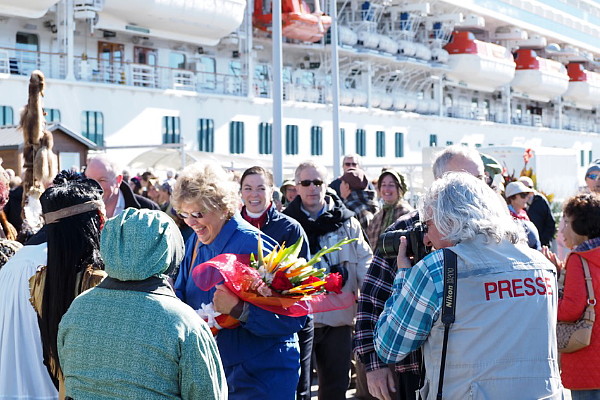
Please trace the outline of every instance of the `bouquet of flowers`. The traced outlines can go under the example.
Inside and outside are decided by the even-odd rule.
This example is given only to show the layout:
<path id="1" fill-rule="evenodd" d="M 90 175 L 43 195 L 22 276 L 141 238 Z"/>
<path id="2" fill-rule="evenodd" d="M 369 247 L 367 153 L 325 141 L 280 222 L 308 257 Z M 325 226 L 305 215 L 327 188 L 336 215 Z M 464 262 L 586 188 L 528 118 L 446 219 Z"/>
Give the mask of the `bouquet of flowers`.
<path id="1" fill-rule="evenodd" d="M 351 293 L 342 293 L 342 276 L 338 273 L 326 273 L 326 269 L 314 268 L 324 255 L 339 250 L 344 245 L 357 239 L 343 239 L 330 248 L 323 248 L 308 261 L 298 256 L 302 246 L 302 237 L 296 243 L 289 247 L 281 245 L 265 256 L 261 240 L 259 240 L 257 256 L 253 255 L 222 254 L 193 268 L 192 279 L 201 290 L 208 290 L 221 282 L 242 300 L 274 313 L 289 316 L 303 316 L 311 313 L 329 311 L 346 308 L 353 304 L 355 296 Z M 212 305 L 204 305 L 197 311 L 209 324 L 214 333 L 223 328 L 236 328 L 240 322 L 228 315 L 221 315 L 213 311 Z"/>

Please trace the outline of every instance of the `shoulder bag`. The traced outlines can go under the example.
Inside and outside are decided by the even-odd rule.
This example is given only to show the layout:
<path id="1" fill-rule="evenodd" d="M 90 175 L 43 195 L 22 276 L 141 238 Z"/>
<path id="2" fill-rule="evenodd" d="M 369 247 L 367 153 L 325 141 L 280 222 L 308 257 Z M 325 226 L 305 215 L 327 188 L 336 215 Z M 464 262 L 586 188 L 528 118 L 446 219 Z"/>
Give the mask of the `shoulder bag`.
<path id="1" fill-rule="evenodd" d="M 557 340 L 559 353 L 572 353 L 587 347 L 591 341 L 592 330 L 595 320 L 595 312 L 594 308 L 596 301 L 594 297 L 594 293 L 591 276 L 587 260 L 581 256 L 580 258 L 583 266 L 588 298 L 586 307 L 582 315 L 578 321 L 574 322 L 566 322 L 558 321 L 557 326 Z"/>

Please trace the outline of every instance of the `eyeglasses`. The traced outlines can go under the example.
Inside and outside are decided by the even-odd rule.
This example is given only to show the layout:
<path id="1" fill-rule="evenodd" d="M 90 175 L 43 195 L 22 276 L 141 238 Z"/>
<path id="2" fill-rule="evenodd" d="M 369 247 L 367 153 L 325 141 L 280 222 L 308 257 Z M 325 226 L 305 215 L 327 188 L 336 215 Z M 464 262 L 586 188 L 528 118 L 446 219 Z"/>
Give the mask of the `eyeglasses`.
<path id="1" fill-rule="evenodd" d="M 343 164 L 347 167 L 354 167 L 358 166 L 358 163 L 346 162 Z"/>
<path id="2" fill-rule="evenodd" d="M 600 178 L 600 174 L 587 174 L 586 177 L 588 179 L 595 180 L 599 180 Z"/>
<path id="3" fill-rule="evenodd" d="M 303 187 L 309 187 L 311 183 L 318 187 L 320 187 L 323 183 L 323 181 L 321 180 L 315 179 L 313 180 L 303 180 L 299 182 Z"/>
<path id="4" fill-rule="evenodd" d="M 183 212 L 177 211 L 176 213 L 178 217 L 185 220 L 191 217 L 192 218 L 203 218 L 203 213 L 199 212 L 193 212 L 187 213 L 189 212 Z"/>

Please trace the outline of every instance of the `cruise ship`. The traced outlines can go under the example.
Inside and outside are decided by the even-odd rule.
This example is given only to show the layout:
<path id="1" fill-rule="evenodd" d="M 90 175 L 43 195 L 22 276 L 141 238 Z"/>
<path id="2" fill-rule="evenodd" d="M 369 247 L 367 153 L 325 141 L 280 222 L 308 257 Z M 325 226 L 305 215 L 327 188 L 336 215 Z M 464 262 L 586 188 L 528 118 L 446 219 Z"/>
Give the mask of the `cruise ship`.
<path id="1" fill-rule="evenodd" d="M 298 163 L 312 157 L 333 169 L 339 168 L 339 155 L 358 152 L 374 178 L 381 166 L 393 166 L 409 174 L 413 185 L 422 184 L 432 148 L 458 143 L 492 151 L 496 148 L 550 149 L 570 155 L 574 167 L 573 185 L 582 184 L 582 169 L 600 154 L 600 72 L 600 1 L 586 0 L 228 0 L 0 0 L 0 126 L 18 125 L 19 111 L 26 102 L 29 74 L 39 68 L 48 80 L 44 105 L 47 119 L 91 141 L 134 170 L 176 168 L 195 160 L 212 159 L 234 170 L 256 164 L 283 169 L 287 177 Z M 273 5 L 281 5 L 282 38 L 273 34 Z M 274 71 L 273 46 L 282 43 L 282 69 Z M 281 107 L 281 128 L 273 126 L 275 107 Z M 281 138 L 281 150 L 273 149 L 273 137 Z"/>

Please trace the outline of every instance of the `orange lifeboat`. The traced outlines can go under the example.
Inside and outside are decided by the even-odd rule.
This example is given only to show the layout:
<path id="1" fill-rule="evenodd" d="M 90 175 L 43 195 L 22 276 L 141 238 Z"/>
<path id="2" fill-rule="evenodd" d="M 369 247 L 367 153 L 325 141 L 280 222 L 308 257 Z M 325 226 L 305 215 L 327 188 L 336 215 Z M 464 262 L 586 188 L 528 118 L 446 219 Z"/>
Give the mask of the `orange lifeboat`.
<path id="1" fill-rule="evenodd" d="M 512 55 L 508 49 L 502 46 L 491 43 L 476 40 L 473 33 L 466 31 L 454 31 L 450 41 L 444 48 L 449 54 L 448 65 L 450 69 L 448 73 L 449 78 L 459 81 L 459 85 L 464 84 L 483 91 L 491 91 L 510 82 L 514 77 L 516 66 Z"/>
<path id="2" fill-rule="evenodd" d="M 316 42 L 322 39 L 330 26 L 332 22 L 331 17 L 323 14 L 320 8 L 319 0 L 315 0 L 315 9 L 312 13 L 309 6 L 304 0 L 282 0 L 282 35 L 288 38 L 306 42 Z M 264 31 L 271 32 L 272 28 L 272 2 L 268 0 L 255 0 L 254 4 L 253 25 L 257 28 Z"/>
<path id="3" fill-rule="evenodd" d="M 511 84 L 513 89 L 533 99 L 540 101 L 548 101 L 557 96 L 561 95 L 567 91 L 569 83 L 569 76 L 564 65 L 557 61 L 538 57 L 535 51 L 530 49 L 519 49 L 516 53 L 516 69 L 515 76 Z"/>
<path id="4" fill-rule="evenodd" d="M 562 96 L 565 100 L 574 102 L 577 106 L 587 108 L 592 108 L 600 103 L 600 73 L 589 71 L 584 68 L 583 64 L 577 63 L 569 63 L 567 66 L 567 71 L 570 79 L 567 92 Z"/>

